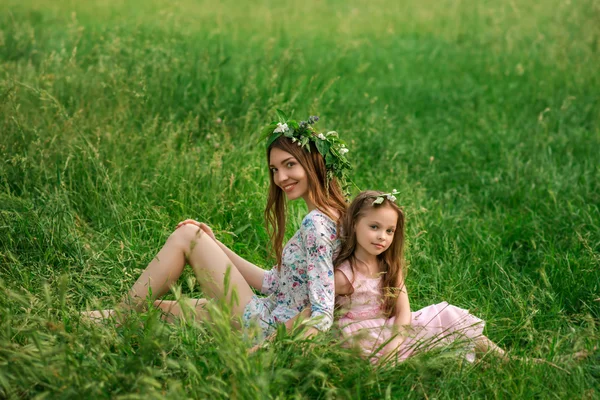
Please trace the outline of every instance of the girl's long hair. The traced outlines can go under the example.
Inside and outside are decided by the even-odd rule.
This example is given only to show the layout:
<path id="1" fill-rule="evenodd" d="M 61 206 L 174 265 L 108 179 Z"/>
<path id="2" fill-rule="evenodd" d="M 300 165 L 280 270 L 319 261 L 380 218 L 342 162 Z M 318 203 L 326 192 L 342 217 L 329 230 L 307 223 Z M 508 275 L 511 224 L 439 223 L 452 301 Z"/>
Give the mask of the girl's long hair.
<path id="1" fill-rule="evenodd" d="M 356 262 L 355 253 L 357 244 L 355 228 L 360 219 L 371 209 L 385 207 L 390 207 L 399 213 L 394 236 L 391 246 L 377 257 L 383 271 L 381 286 L 382 292 L 384 297 L 382 307 L 384 314 L 389 317 L 394 315 L 396 311 L 396 300 L 404 281 L 405 267 L 403 251 L 404 245 L 404 227 L 405 219 L 403 211 L 393 202 L 384 197 L 384 201 L 380 204 L 373 204 L 374 200 L 384 193 L 377 191 L 362 191 L 351 203 L 345 215 L 340 222 L 340 237 L 342 241 L 340 251 L 334 262 L 336 268 L 348 260 L 354 275 Z"/>
<path id="2" fill-rule="evenodd" d="M 269 164 L 271 149 L 276 148 L 289 153 L 296 158 L 306 173 L 308 185 L 308 198 L 318 209 L 334 221 L 339 220 L 334 211 L 338 214 L 339 218 L 343 218 L 346 212 L 347 203 L 342 190 L 338 181 L 334 177 L 327 183 L 327 171 L 324 159 L 313 143 L 309 142 L 310 152 L 295 144 L 288 138 L 281 136 L 272 143 L 267 150 L 267 160 Z M 265 214 L 267 228 L 272 244 L 272 250 L 277 260 L 278 269 L 281 263 L 283 244 L 286 226 L 287 207 L 284 192 L 274 183 L 273 172 L 270 172 L 270 185 Z"/>

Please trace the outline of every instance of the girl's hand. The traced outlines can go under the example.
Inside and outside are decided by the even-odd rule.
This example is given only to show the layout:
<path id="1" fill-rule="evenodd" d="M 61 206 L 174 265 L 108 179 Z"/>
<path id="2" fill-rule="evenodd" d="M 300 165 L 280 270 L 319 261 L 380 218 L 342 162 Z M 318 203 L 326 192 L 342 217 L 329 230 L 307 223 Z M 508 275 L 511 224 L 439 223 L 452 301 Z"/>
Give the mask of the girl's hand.
<path id="1" fill-rule="evenodd" d="M 209 226 L 204 223 L 199 222 L 192 219 L 186 219 L 178 224 L 175 229 L 177 229 L 184 225 L 189 224 L 194 225 L 198 227 L 207 234 L 214 240 L 216 240 L 215 236 L 212 230 Z"/>
<path id="2" fill-rule="evenodd" d="M 263 347 L 262 344 L 259 344 L 255 345 L 249 349 L 248 350 L 248 354 L 252 354 L 259 350 L 259 349 Z"/>
<path id="3" fill-rule="evenodd" d="M 395 336 L 382 350 L 382 355 L 380 361 L 386 362 L 390 361 L 397 362 L 398 350 L 406 338 L 400 335 Z"/>

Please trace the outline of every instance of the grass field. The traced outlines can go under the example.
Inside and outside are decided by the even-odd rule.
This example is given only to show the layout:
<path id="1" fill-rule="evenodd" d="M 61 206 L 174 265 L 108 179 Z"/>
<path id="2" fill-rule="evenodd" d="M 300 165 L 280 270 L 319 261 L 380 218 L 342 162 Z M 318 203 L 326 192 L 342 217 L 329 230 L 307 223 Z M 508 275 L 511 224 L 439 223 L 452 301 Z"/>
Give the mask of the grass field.
<path id="1" fill-rule="evenodd" d="M 312 0 L 304 2 L 248 1 L 94 1 L 4 0 L 0 20 L 0 398 L 366 398 L 598 398 L 600 394 L 600 323 L 600 2 L 596 0 L 495 1 L 438 0 L 406 1 Z M 314 114 L 321 116 L 320 129 L 337 129 L 349 144 L 355 185 L 362 189 L 398 190 L 408 217 L 408 287 L 413 310 L 442 300 L 470 310 L 487 322 L 486 334 L 515 356 L 547 359 L 544 365 L 520 360 L 505 364 L 491 358 L 470 366 L 445 350 L 415 358 L 397 367 L 377 367 L 340 348 L 331 334 L 309 343 L 284 335 L 268 349 L 246 357 L 247 343 L 221 319 L 213 325 L 162 323 L 156 310 L 137 315 L 119 329 L 110 324 L 91 327 L 80 322 L 79 310 L 115 305 L 180 220 L 192 218 L 208 222 L 223 241 L 246 258 L 267 268 L 271 265 L 263 217 L 268 181 L 263 145 L 258 143 L 260 126 L 274 119 L 278 107 L 301 119 Z M 189 271 L 170 297 L 201 295 Z M 290 234 L 306 211 L 301 204 L 292 204 Z M 568 355 L 586 349 L 592 356 L 576 362 Z"/>

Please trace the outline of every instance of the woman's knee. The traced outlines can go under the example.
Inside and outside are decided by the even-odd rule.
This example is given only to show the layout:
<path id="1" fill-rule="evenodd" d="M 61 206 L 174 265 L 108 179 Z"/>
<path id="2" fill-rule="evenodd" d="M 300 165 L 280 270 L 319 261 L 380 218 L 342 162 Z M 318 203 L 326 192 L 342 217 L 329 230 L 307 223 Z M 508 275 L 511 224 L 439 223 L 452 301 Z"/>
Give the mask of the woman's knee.
<path id="1" fill-rule="evenodd" d="M 192 224 L 186 224 L 178 228 L 170 235 L 169 240 L 173 241 L 177 243 L 182 246 L 189 247 L 190 243 L 197 239 L 202 233 L 201 229 L 197 226 Z"/>

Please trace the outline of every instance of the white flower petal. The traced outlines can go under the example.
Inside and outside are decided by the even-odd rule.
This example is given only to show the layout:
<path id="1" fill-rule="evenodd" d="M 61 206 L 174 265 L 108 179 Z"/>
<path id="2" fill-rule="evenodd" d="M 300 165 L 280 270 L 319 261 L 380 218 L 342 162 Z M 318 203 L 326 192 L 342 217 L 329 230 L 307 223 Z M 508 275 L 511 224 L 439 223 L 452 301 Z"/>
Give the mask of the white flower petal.
<path id="1" fill-rule="evenodd" d="M 272 132 L 275 133 L 282 133 L 290 130 L 287 124 L 277 123 L 277 128 Z"/>

